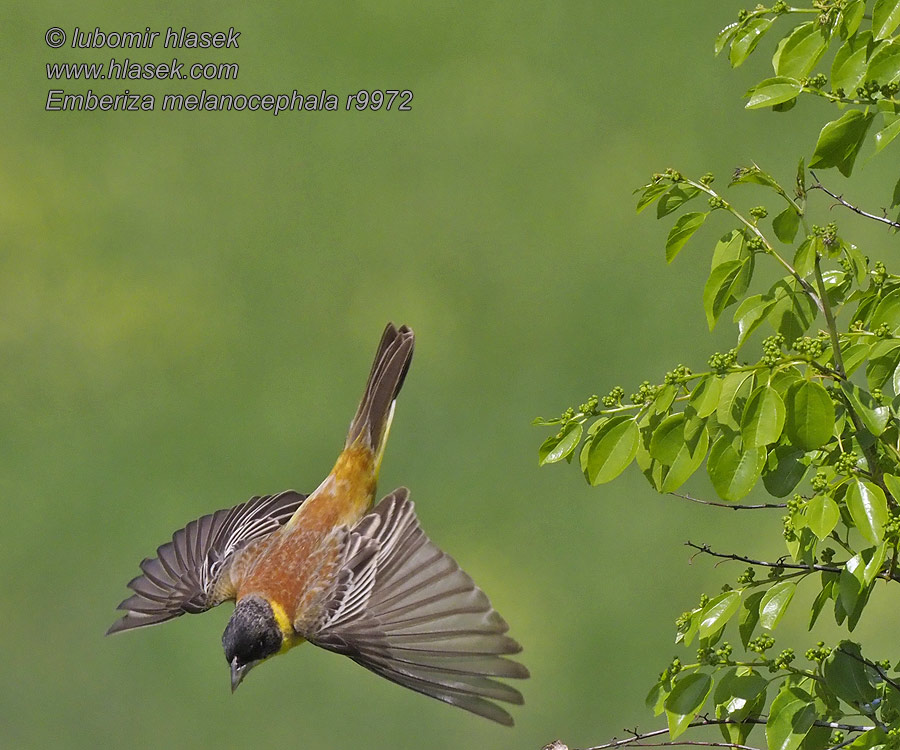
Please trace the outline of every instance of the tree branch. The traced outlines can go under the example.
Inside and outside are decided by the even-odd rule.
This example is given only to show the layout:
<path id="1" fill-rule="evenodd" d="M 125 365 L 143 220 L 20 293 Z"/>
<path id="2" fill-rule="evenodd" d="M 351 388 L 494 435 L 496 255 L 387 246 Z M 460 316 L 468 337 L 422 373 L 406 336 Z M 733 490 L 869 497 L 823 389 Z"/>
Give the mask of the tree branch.
<path id="1" fill-rule="evenodd" d="M 831 197 L 841 205 L 858 214 L 869 219 L 886 224 L 896 230 L 900 230 L 900 223 L 893 221 L 886 216 L 886 210 L 882 216 L 870 213 L 847 201 L 840 195 L 836 194 L 824 186 L 812 170 L 809 171 L 816 183 L 808 187 L 809 190 L 821 190 Z"/>
<path id="2" fill-rule="evenodd" d="M 840 573 L 843 569 L 842 567 L 786 562 L 782 559 L 774 562 L 758 560 L 742 555 L 715 552 L 706 544 L 700 545 L 687 541 L 685 545 L 698 551 L 698 554 L 703 553 L 714 557 L 741 562 L 756 566 L 777 569 L 787 569 L 813 572 L 817 571 L 822 572 Z"/>
<path id="3" fill-rule="evenodd" d="M 719 507 L 737 511 L 738 510 L 747 510 L 783 508 L 787 507 L 787 503 L 766 503 L 749 505 L 743 504 L 728 503 L 705 500 L 677 492 L 670 492 L 669 494 L 692 502 L 715 507 Z"/>
<path id="4" fill-rule="evenodd" d="M 698 746 L 709 747 L 732 748 L 736 750 L 759 750 L 753 747 L 735 743 L 692 740 L 680 740 L 650 743 L 644 741 L 669 733 L 668 727 L 644 733 L 633 730 L 627 730 L 632 736 L 621 739 L 615 738 L 607 743 L 593 746 L 584 750 L 615 750 L 623 746 L 648 747 Z M 705 715 L 699 717 L 688 726 L 692 728 L 726 725 L 740 725 L 744 724 L 765 725 L 768 717 L 747 718 L 742 721 L 726 719 L 712 719 Z M 873 726 L 855 725 L 815 720 L 814 726 L 855 733 L 861 733 L 876 728 Z M 544 746 L 543 750 L 571 750 L 562 741 L 556 740 Z M 834 750 L 848 743 L 844 742 L 827 750 Z"/>

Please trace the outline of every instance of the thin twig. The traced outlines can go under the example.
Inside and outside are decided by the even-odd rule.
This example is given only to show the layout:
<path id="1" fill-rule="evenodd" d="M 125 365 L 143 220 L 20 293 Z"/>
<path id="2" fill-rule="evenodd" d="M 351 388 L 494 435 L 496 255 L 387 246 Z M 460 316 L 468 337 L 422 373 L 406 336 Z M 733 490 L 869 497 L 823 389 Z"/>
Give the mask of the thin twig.
<path id="1" fill-rule="evenodd" d="M 698 545 L 689 541 L 684 544 L 700 552 L 711 556 L 734 561 L 742 562 L 761 567 L 798 570 L 813 572 L 817 571 L 822 572 L 840 573 L 844 568 L 814 564 L 791 563 L 780 560 L 774 562 L 758 560 L 742 555 L 715 552 L 706 544 Z"/>
<path id="2" fill-rule="evenodd" d="M 809 190 L 821 190 L 831 197 L 841 205 L 858 214 L 866 218 L 886 224 L 896 230 L 900 230 L 900 223 L 893 221 L 886 216 L 886 210 L 882 216 L 868 212 L 849 202 L 840 195 L 836 194 L 823 185 L 813 171 L 809 171 L 816 183 L 808 187 Z"/>
<path id="3" fill-rule="evenodd" d="M 710 506 L 719 507 L 737 511 L 738 510 L 772 509 L 779 508 L 783 509 L 787 507 L 787 503 L 766 503 L 750 505 L 746 504 L 727 503 L 705 500 L 686 494 L 675 492 L 670 492 L 669 494 L 692 502 Z"/>

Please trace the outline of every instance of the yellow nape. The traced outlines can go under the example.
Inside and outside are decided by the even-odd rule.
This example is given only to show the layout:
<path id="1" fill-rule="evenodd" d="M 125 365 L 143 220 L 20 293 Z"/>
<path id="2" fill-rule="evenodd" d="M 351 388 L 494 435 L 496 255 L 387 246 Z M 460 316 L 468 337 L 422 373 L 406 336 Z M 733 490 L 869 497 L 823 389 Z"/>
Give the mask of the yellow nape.
<path id="1" fill-rule="evenodd" d="M 283 639 L 281 648 L 278 653 L 283 653 L 304 642 L 305 639 L 296 633 L 293 627 L 293 623 L 282 606 L 275 601 L 269 600 L 276 622 L 282 634 Z"/>

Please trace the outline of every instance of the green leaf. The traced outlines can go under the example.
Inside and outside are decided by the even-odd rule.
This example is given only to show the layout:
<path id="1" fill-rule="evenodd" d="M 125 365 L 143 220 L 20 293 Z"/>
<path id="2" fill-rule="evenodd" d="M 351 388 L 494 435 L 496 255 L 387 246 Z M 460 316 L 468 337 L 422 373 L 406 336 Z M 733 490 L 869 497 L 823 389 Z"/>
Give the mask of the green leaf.
<path id="1" fill-rule="evenodd" d="M 770 630 L 774 629 L 783 616 L 794 595 L 796 584 L 792 581 L 782 581 L 772 586 L 764 595 L 760 603 L 760 609 L 759 624 L 763 627 Z"/>
<path id="2" fill-rule="evenodd" d="M 653 401 L 653 410 L 657 413 L 664 413 L 668 411 L 674 400 L 678 392 L 678 387 L 673 384 L 665 384 L 657 393 Z"/>
<path id="3" fill-rule="evenodd" d="M 636 207 L 636 213 L 640 213 L 648 206 L 660 198 L 660 196 L 670 189 L 670 185 L 664 182 L 648 185 L 641 190 L 642 194 Z"/>
<path id="4" fill-rule="evenodd" d="M 773 285 L 770 293 L 777 301 L 768 314 L 767 318 L 775 330 L 783 335 L 789 344 L 805 334 L 815 319 L 816 313 L 815 305 L 806 293 L 796 287 L 794 278 L 780 280 Z"/>
<path id="5" fill-rule="evenodd" d="M 825 444 L 831 439 L 834 427 L 835 411 L 831 397 L 825 388 L 817 382 L 802 380 L 791 386 L 785 399 L 785 431 L 792 444 L 805 450 L 813 450 Z"/>
<path id="6" fill-rule="evenodd" d="M 746 259 L 752 256 L 752 252 L 745 246 L 745 237 L 742 231 L 735 229 L 723 235 L 717 242 L 713 251 L 710 267 L 710 271 L 714 270 L 717 266 L 727 261 L 740 260 Z"/>
<path id="7" fill-rule="evenodd" d="M 861 552 L 862 557 L 865 564 L 863 571 L 863 581 L 864 585 L 868 586 L 877 578 L 881 571 L 887 551 L 887 544 L 885 543 Z"/>
<path id="8" fill-rule="evenodd" d="M 709 436 L 705 426 L 701 423 L 700 430 L 685 439 L 673 462 L 664 474 L 660 490 L 665 493 L 675 491 L 699 468 L 706 456 L 709 445 Z"/>
<path id="9" fill-rule="evenodd" d="M 845 112 L 840 118 L 825 125 L 819 135 L 814 154 L 809 167 L 837 167 L 843 175 L 850 176 L 852 169 L 869 127 L 874 117 L 873 113 L 864 113 L 860 110 L 852 109 Z"/>
<path id="10" fill-rule="evenodd" d="M 753 633 L 759 621 L 759 614 L 760 604 L 765 592 L 761 591 L 755 591 L 743 599 L 739 621 L 739 632 L 743 646 L 746 648 L 753 636 Z"/>
<path id="11" fill-rule="evenodd" d="M 740 184 L 755 184 L 769 187 L 777 192 L 781 192 L 781 188 L 779 184 L 772 175 L 768 174 L 754 164 L 749 167 L 742 167 L 735 171 L 734 175 L 730 181 L 729 186 Z M 733 230 L 737 232 L 740 230 Z"/>
<path id="12" fill-rule="evenodd" d="M 842 13 L 841 24 L 841 34 L 842 38 L 847 38 L 854 35 L 858 29 L 865 13 L 865 0 L 852 0 L 845 5 Z"/>
<path id="13" fill-rule="evenodd" d="M 747 261 L 740 261 L 736 260 L 726 262 L 719 265 L 712 271 L 705 285 L 703 295 L 704 307 L 710 331 L 714 328 L 721 314 L 727 306 L 735 302 L 735 289 L 741 284 L 741 276 L 745 269 Z"/>
<path id="14" fill-rule="evenodd" d="M 740 274 L 732 286 L 731 293 L 733 298 L 728 301 L 726 306 L 730 305 L 743 295 L 750 283 L 755 265 L 755 255 L 749 247 L 743 232 L 739 230 L 734 230 L 722 236 L 717 242 L 713 252 L 710 268 L 710 272 L 714 271 L 717 266 L 729 261 L 740 261 L 744 264 Z"/>
<path id="15" fill-rule="evenodd" d="M 684 427 L 685 415 L 681 413 L 676 413 L 665 418 L 653 432 L 649 447 L 650 456 L 670 466 L 675 460 L 684 443 Z"/>
<path id="16" fill-rule="evenodd" d="M 755 48 L 764 34 L 770 27 L 773 19 L 758 17 L 746 24 L 735 36 L 732 42 L 729 57 L 732 67 L 737 67 L 742 64 Z"/>
<path id="17" fill-rule="evenodd" d="M 812 727 L 817 715 L 815 705 L 810 695 L 798 687 L 785 683 L 771 704 L 769 715 L 766 725 L 766 734 L 768 750 L 796 750 Z"/>
<path id="18" fill-rule="evenodd" d="M 775 497 L 784 497 L 792 492 L 808 471 L 809 463 L 804 450 L 787 445 L 779 445 L 769 452 L 762 478 L 767 491 Z"/>
<path id="19" fill-rule="evenodd" d="M 805 563 L 811 565 L 815 563 L 815 552 L 818 544 L 818 540 L 811 530 L 805 526 L 805 519 L 802 515 L 797 518 L 798 527 L 802 526 L 794 538 L 785 540 L 786 545 L 791 556 L 795 561 Z"/>
<path id="20" fill-rule="evenodd" d="M 541 446 L 539 450 L 539 465 L 554 463 L 565 458 L 574 451 L 581 439 L 583 431 L 582 423 L 570 422 L 564 429 L 561 434 L 548 437 Z"/>
<path id="21" fill-rule="evenodd" d="M 698 189 L 688 185 L 684 186 L 677 184 L 672 187 L 661 197 L 657 206 L 657 218 L 661 218 L 666 215 L 670 214 L 695 197 L 701 192 Z"/>
<path id="22" fill-rule="evenodd" d="M 739 22 L 736 21 L 729 24 L 720 31 L 717 36 L 715 41 L 714 50 L 715 55 L 718 56 L 727 44 L 731 41 L 738 31 L 740 26 Z"/>
<path id="23" fill-rule="evenodd" d="M 793 263 L 795 271 L 802 277 L 807 277 L 814 271 L 817 254 L 823 249 L 821 239 L 817 238 L 806 238 L 799 246 L 795 254 Z"/>
<path id="24" fill-rule="evenodd" d="M 687 629 L 677 633 L 675 643 L 684 643 L 685 645 L 689 645 L 697 634 L 699 630 L 700 613 L 701 613 L 699 609 L 694 609 L 690 614 L 690 616 Z"/>
<path id="25" fill-rule="evenodd" d="M 722 382 L 720 397 L 716 412 L 716 418 L 719 423 L 736 431 L 740 429 L 740 423 L 747 397 L 752 389 L 754 376 L 753 371 L 733 372 L 726 375 Z"/>
<path id="26" fill-rule="evenodd" d="M 882 489 L 873 483 L 854 478 L 848 485 L 845 501 L 854 524 L 865 539 L 873 545 L 879 544 L 883 540 L 884 526 L 888 519 L 888 511 L 886 498 Z"/>
<path id="27" fill-rule="evenodd" d="M 883 474 L 883 480 L 888 491 L 895 501 L 900 501 L 900 477 L 890 474 Z"/>
<path id="28" fill-rule="evenodd" d="M 888 381 L 900 362 L 900 340 L 891 339 L 882 341 L 872 347 L 866 369 L 867 386 L 870 390 L 879 389 Z"/>
<path id="29" fill-rule="evenodd" d="M 849 744 L 845 745 L 846 750 L 884 750 L 889 744 L 888 736 L 880 727 L 875 727 L 860 734 Z M 895 692 L 889 691 L 886 696 L 886 702 L 890 701 Z"/>
<path id="30" fill-rule="evenodd" d="M 871 347 L 870 343 L 864 341 L 842 346 L 841 349 L 845 372 L 849 376 L 868 358 Z"/>
<path id="31" fill-rule="evenodd" d="M 865 284 L 867 273 L 867 259 L 855 244 L 849 243 L 842 243 L 842 249 L 850 263 L 852 271 L 852 276 L 856 284 L 861 287 Z"/>
<path id="32" fill-rule="evenodd" d="M 835 598 L 835 583 L 837 576 L 833 573 L 822 572 L 822 588 L 815 598 L 811 608 L 811 614 L 807 629 L 811 631 L 818 617 L 828 600 Z"/>
<path id="33" fill-rule="evenodd" d="M 796 210 L 792 206 L 788 206 L 773 219 L 773 229 L 777 238 L 783 243 L 792 245 L 799 227 L 800 217 Z"/>
<path id="34" fill-rule="evenodd" d="M 728 718 L 734 721 L 741 721 L 745 719 L 751 707 L 758 697 L 764 693 L 768 684 L 767 680 L 752 669 L 747 667 L 734 667 L 727 671 L 718 681 L 714 694 L 714 702 L 717 708 L 717 718 Z"/>
<path id="35" fill-rule="evenodd" d="M 752 448 L 766 446 L 777 441 L 781 434 L 785 419 L 785 405 L 775 389 L 768 385 L 760 385 L 750 396 L 745 406 L 742 418 L 741 428 L 744 445 Z"/>
<path id="36" fill-rule="evenodd" d="M 709 213 L 707 212 L 691 212 L 681 216 L 676 222 L 669 233 L 666 244 L 666 258 L 668 263 L 671 263 L 684 246 L 688 240 L 702 225 Z"/>
<path id="37" fill-rule="evenodd" d="M 697 672 L 680 675 L 676 681 L 673 689 L 665 702 L 670 738 L 675 739 L 685 730 L 703 706 L 711 691 L 713 683 L 712 679 L 709 675 Z"/>
<path id="38" fill-rule="evenodd" d="M 730 437 L 722 436 L 713 446 L 707 461 L 707 470 L 717 494 L 726 501 L 736 501 L 747 495 L 756 483 L 765 464 L 766 452 L 764 448 L 749 448 L 740 453 L 733 445 Z"/>
<path id="39" fill-rule="evenodd" d="M 859 645 L 849 641 L 842 641 L 824 662 L 824 676 L 830 689 L 839 698 L 854 707 L 862 703 L 871 703 L 876 697 L 875 683 L 880 680 L 876 671 L 864 663 Z"/>
<path id="40" fill-rule="evenodd" d="M 718 725 L 720 732 L 727 742 L 736 746 L 745 745 L 750 734 L 757 725 L 751 720 L 760 718 L 766 703 L 766 695 L 764 690 L 746 708 L 746 719 L 741 723 L 726 723 Z M 716 708 L 717 718 L 724 718 L 724 713 L 718 705 Z"/>
<path id="41" fill-rule="evenodd" d="M 840 511 L 838 505 L 829 495 L 815 495 L 808 503 L 806 509 L 806 517 L 808 526 L 819 540 L 824 540 L 833 531 L 840 519 Z"/>
<path id="42" fill-rule="evenodd" d="M 874 330 L 883 324 L 887 324 L 893 332 L 900 326 L 900 288 L 896 288 L 884 295 L 877 304 L 869 322 L 869 327 Z"/>
<path id="43" fill-rule="evenodd" d="M 876 81 L 880 86 L 895 82 L 900 78 L 900 41 L 891 41 L 880 46 L 871 57 L 866 74 L 866 81 Z"/>
<path id="44" fill-rule="evenodd" d="M 708 638 L 718 633 L 733 615 L 737 613 L 741 603 L 741 594 L 737 591 L 728 591 L 717 596 L 708 602 L 702 613 L 699 628 L 699 634 L 701 638 Z"/>
<path id="45" fill-rule="evenodd" d="M 593 486 L 611 481 L 623 471 L 635 457 L 639 440 L 639 429 L 636 422 L 631 417 L 614 417 L 606 422 L 597 432 L 589 444 L 585 474 L 588 481 Z"/>
<path id="46" fill-rule="evenodd" d="M 869 549 L 855 555 L 848 560 L 840 574 L 838 584 L 839 595 L 835 602 L 835 617 L 841 619 L 842 614 L 848 616 L 848 627 L 852 631 L 858 621 L 871 593 L 871 584 L 866 583 L 867 558 L 870 561 L 875 550 Z"/>
<path id="47" fill-rule="evenodd" d="M 768 295 L 756 294 L 744 299 L 737 309 L 734 315 L 734 321 L 738 324 L 739 332 L 737 347 L 741 347 L 748 337 L 765 319 L 776 303 L 776 299 Z"/>
<path id="48" fill-rule="evenodd" d="M 744 107 L 751 110 L 769 106 L 773 106 L 790 100 L 799 95 L 802 90 L 802 83 L 794 78 L 783 76 L 777 76 L 762 81 L 747 92 L 750 101 Z"/>
<path id="49" fill-rule="evenodd" d="M 900 23 L 900 2 L 897 0 L 877 0 L 874 7 L 873 13 L 872 28 L 874 33 L 875 39 L 883 39 L 890 36 Z"/>
<path id="50" fill-rule="evenodd" d="M 884 431 L 890 416 L 890 408 L 885 405 L 879 405 L 869 393 L 850 382 L 844 381 L 841 385 L 842 390 L 847 397 L 853 410 L 857 413 L 866 428 L 875 436 L 881 435 Z"/>
<path id="51" fill-rule="evenodd" d="M 707 375 L 700 379 L 700 380 L 694 388 L 689 399 L 689 404 L 695 411 L 698 417 L 705 418 L 714 412 L 719 402 L 719 398 L 722 390 L 722 378 L 714 375 Z"/>
<path id="52" fill-rule="evenodd" d="M 872 41 L 872 33 L 868 31 L 849 38 L 837 51 L 831 69 L 831 84 L 834 89 L 842 88 L 848 95 L 853 95 L 864 79 L 868 63 L 869 46 Z"/>
<path id="53" fill-rule="evenodd" d="M 714 693 L 715 717 L 720 720 L 729 719 L 733 722 L 720 724 L 720 731 L 727 742 L 744 745 L 755 724 L 745 720 L 759 717 L 765 705 L 767 681 L 750 667 L 733 667 L 719 677 Z"/>
<path id="54" fill-rule="evenodd" d="M 875 153 L 878 153 L 897 137 L 900 133 L 900 117 L 884 128 L 875 134 L 875 145 L 876 143 Z"/>
<path id="55" fill-rule="evenodd" d="M 799 750 L 828 750 L 832 744 L 830 740 L 832 733 L 830 727 L 824 726 L 814 725 L 807 734 L 801 744 Z M 827 693 L 824 694 L 828 697 L 822 700 L 823 704 L 829 700 L 835 704 L 838 703 Z"/>
<path id="56" fill-rule="evenodd" d="M 668 680 L 664 681 L 660 680 L 652 687 L 645 699 L 645 703 L 646 707 L 652 710 L 656 717 L 664 710 L 664 704 L 670 693 L 670 685 Z"/>
<path id="57" fill-rule="evenodd" d="M 828 40 L 817 23 L 812 21 L 797 26 L 790 34 L 778 52 L 774 67 L 777 75 L 797 79 L 806 77 L 811 73 L 828 46 Z"/>

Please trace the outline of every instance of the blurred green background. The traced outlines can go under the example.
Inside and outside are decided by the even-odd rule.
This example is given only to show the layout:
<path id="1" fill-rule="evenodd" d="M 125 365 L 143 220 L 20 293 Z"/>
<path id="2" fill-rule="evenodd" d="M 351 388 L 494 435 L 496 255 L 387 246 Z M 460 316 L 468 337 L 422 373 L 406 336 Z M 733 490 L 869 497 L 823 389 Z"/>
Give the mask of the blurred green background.
<path id="1" fill-rule="evenodd" d="M 634 467 L 613 484 L 590 490 L 573 467 L 537 468 L 537 447 L 547 432 L 529 425 L 622 382 L 628 392 L 681 362 L 699 369 L 710 351 L 729 347 L 729 325 L 707 337 L 700 299 L 711 230 L 666 268 L 662 249 L 669 224 L 634 214 L 632 190 L 665 165 L 721 177 L 751 158 L 788 180 L 831 110 L 804 102 L 788 115 L 742 112 L 741 93 L 770 70 L 762 57 L 734 73 L 711 53 L 713 35 L 738 12 L 736 3 L 584 2 L 334 4 L 205 2 L 182 8 L 152 1 L 131 12 L 89 0 L 81 4 L 8 2 L 1 11 L 3 137 L 0 147 L 0 481 L 5 517 L 0 527 L 0 747 L 324 747 L 535 748 L 556 737 L 581 746 L 656 723 L 642 706 L 646 691 L 673 654 L 674 617 L 741 571 L 689 560 L 686 538 L 758 555 L 778 555 L 778 516 L 744 519 L 655 495 Z M 231 607 L 112 639 L 103 637 L 139 561 L 190 519 L 261 492 L 313 489 L 331 466 L 359 397 L 378 336 L 387 320 L 409 324 L 418 335 L 415 361 L 397 412 L 380 488 L 409 485 L 425 529 L 485 588 L 525 648 L 522 658 L 533 672 L 511 731 L 391 685 L 344 659 L 307 646 L 264 666 L 232 697 L 219 639 Z M 43 41 L 49 26 L 116 31 L 175 28 L 241 31 L 239 51 L 131 50 L 133 61 L 239 62 L 238 81 L 48 83 L 45 63 L 123 58 L 122 50 L 50 50 Z M 415 92 L 412 112 L 49 113 L 42 110 L 49 87 L 70 91 L 172 93 L 311 93 L 399 87 Z M 872 163 L 854 185 L 854 197 L 872 208 L 888 202 L 891 165 Z M 885 233 L 845 216 L 860 244 L 885 247 Z M 875 598 L 885 634 L 898 626 L 893 607 Z M 783 628 L 805 643 L 800 612 Z"/>

